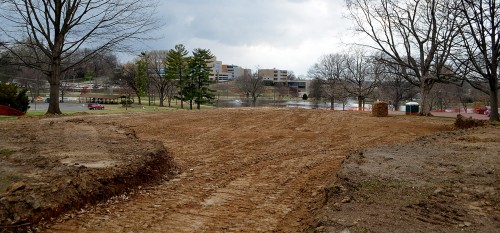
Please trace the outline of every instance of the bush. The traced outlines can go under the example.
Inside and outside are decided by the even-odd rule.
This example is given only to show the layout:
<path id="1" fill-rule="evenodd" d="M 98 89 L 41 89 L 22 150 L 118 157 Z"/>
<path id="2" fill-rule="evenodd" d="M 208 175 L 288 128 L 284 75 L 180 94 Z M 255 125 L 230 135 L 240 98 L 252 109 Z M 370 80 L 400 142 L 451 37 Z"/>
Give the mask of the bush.
<path id="1" fill-rule="evenodd" d="M 27 90 L 25 89 L 21 89 L 23 90 L 18 91 L 18 86 L 14 84 L 12 84 L 0 83 L 0 105 L 5 105 L 23 112 L 27 112 L 27 111 L 29 107 L 29 100 L 27 94 L 26 96 Z"/>
<path id="2" fill-rule="evenodd" d="M 129 106 L 134 102 L 130 99 L 126 100 L 121 100 L 121 102 L 120 103 L 124 106 L 126 105 Z"/>
<path id="3" fill-rule="evenodd" d="M 308 99 L 308 95 L 307 94 L 303 94 L 302 98 L 303 100 L 307 100 Z"/>

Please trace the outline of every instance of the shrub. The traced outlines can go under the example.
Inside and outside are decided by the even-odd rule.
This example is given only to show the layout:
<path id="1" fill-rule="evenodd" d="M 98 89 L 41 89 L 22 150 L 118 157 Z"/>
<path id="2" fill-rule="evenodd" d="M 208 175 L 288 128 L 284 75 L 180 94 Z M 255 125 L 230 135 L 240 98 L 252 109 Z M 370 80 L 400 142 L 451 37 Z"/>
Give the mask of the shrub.
<path id="1" fill-rule="evenodd" d="M 302 98 L 303 100 L 307 100 L 308 99 L 308 95 L 307 94 L 303 94 Z"/>
<path id="2" fill-rule="evenodd" d="M 14 84 L 12 84 L 0 83 L 0 105 L 5 105 L 23 112 L 27 112 L 27 111 L 29 107 L 29 100 L 27 94 L 26 96 L 27 90 L 28 89 L 23 89 L 19 91 L 18 90 L 18 86 Z"/>
<path id="3" fill-rule="evenodd" d="M 128 105 L 129 106 L 134 102 L 130 99 L 126 100 L 121 100 L 121 102 L 120 102 L 123 106 Z"/>

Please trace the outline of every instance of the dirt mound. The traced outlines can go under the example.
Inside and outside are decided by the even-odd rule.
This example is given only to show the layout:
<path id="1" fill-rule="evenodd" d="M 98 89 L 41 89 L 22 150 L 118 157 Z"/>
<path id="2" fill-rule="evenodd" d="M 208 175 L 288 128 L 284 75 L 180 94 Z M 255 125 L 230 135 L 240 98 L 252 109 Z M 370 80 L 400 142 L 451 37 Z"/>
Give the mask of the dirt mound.
<path id="1" fill-rule="evenodd" d="M 457 117 L 454 125 L 455 125 L 456 128 L 461 129 L 466 129 L 470 128 L 483 126 L 487 124 L 488 121 L 484 120 L 473 119 L 472 117 L 467 118 L 461 115 L 457 115 Z"/>
<path id="2" fill-rule="evenodd" d="M 25 119 L 0 124 L 0 158 L 2 162 L 0 169 L 0 231 L 21 231 L 29 229 L 34 223 L 56 216 L 70 209 L 77 209 L 87 204 L 96 202 L 127 191 L 141 185 L 150 184 L 177 174 L 179 170 L 162 143 L 152 140 L 139 140 L 133 130 L 115 123 L 97 122 L 79 117 Z"/>
<path id="3" fill-rule="evenodd" d="M 352 154 L 345 160 L 338 174 L 338 181 L 325 189 L 325 206 L 315 213 L 317 223 L 308 230 L 322 232 L 338 232 L 343 230 L 355 232 L 456 232 L 465 230 L 469 232 L 497 232 L 500 227 L 500 183 L 500 174 L 498 170 L 500 166 L 500 127 L 486 127 L 475 129 L 441 133 L 431 136 L 421 137 L 415 142 L 375 148 Z"/>
<path id="4" fill-rule="evenodd" d="M 411 142 L 422 136 L 453 129 L 453 118 L 425 118 L 408 116 L 372 117 L 367 113 L 301 109 L 257 108 L 234 109 L 217 109 L 202 111 L 170 111 L 158 113 L 141 113 L 48 118 L 24 118 L 19 120 L 0 122 L 0 199 L 3 225 L 0 231 L 11 231 L 13 224 L 24 226 L 17 229 L 45 232 L 276 232 L 300 232 L 312 225 L 319 227 L 331 227 L 327 224 L 319 225 L 311 216 L 324 206 L 325 192 L 330 197 L 341 197 L 333 207 L 344 209 L 350 206 L 363 213 L 365 206 L 350 205 L 364 199 L 350 193 L 350 186 L 330 186 L 345 157 L 353 152 L 384 145 Z M 463 141 L 496 144 L 497 137 L 487 134 L 471 137 L 464 135 Z M 439 202 L 411 202 L 402 207 L 413 212 L 435 205 Z M 52 216 L 70 208 L 77 209 L 63 214 L 51 221 L 43 221 L 35 227 L 28 225 L 36 220 Z M 116 194 L 135 185 L 143 186 L 94 205 L 82 206 Z M 379 212 L 371 213 L 378 216 L 377 221 L 390 221 L 387 217 L 393 209 L 381 208 Z M 446 145 L 451 143 L 424 137 L 420 139 L 432 144 L 434 140 Z M 388 194 L 396 196 L 414 189 L 401 189 Z M 380 190 L 381 184 L 368 182 L 366 187 Z M 145 187 L 141 182 L 162 180 L 158 184 Z M 459 205 L 447 208 L 461 214 Z M 490 150 L 488 144 L 476 144 L 486 150 Z M 340 224 L 352 224 L 346 216 Z M 476 221 L 460 222 L 475 227 Z M 453 161 L 459 168 L 462 160 Z M 393 186 L 399 187 L 397 182 L 388 182 Z M 378 159 L 374 166 L 385 162 Z M 324 223 L 339 221 L 325 219 Z M 413 229 L 419 229 L 420 225 L 412 225 Z M 180 170 L 183 172 L 169 179 Z M 396 177 L 399 173 L 387 173 Z"/>

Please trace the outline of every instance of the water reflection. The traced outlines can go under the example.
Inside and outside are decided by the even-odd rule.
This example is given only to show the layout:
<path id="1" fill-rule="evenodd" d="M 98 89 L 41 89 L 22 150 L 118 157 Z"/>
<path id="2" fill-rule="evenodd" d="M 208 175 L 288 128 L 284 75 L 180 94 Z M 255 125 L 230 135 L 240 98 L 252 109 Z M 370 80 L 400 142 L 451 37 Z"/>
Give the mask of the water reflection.
<path id="1" fill-rule="evenodd" d="M 237 99 L 233 100 L 217 100 L 213 103 L 216 107 L 225 108 L 250 107 L 283 107 L 294 108 L 317 109 L 330 109 L 330 103 L 326 102 L 305 101 L 301 100 L 276 100 L 258 99 L 254 106 L 250 99 Z M 347 104 L 343 105 L 340 103 L 334 103 L 334 110 L 358 110 L 358 104 L 353 101 L 349 101 Z M 371 109 L 371 105 L 366 103 L 365 107 L 365 111 Z"/>

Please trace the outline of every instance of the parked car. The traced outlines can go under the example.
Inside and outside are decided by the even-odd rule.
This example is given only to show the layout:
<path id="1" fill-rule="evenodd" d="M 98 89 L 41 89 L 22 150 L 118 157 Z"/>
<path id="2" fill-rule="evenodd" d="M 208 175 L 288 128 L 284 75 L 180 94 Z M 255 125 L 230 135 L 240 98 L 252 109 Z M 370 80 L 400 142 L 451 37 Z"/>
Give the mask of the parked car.
<path id="1" fill-rule="evenodd" d="M 91 110 L 103 110 L 104 108 L 104 106 L 97 103 L 89 103 L 88 105 L 88 109 Z"/>

